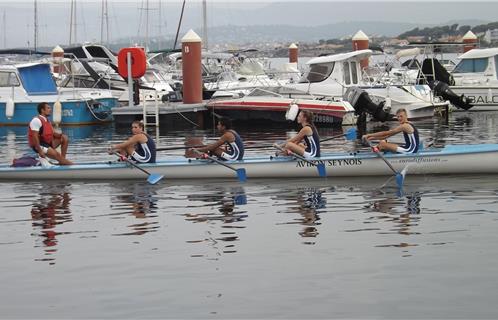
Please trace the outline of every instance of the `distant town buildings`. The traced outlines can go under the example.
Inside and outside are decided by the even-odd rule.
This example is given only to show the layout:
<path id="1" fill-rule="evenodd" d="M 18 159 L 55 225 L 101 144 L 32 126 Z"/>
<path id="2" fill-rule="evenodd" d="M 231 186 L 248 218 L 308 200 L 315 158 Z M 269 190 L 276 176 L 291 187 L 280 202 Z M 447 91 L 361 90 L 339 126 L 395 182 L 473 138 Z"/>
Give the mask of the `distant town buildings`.
<path id="1" fill-rule="evenodd" d="M 486 42 L 490 43 L 494 42 L 498 42 L 498 29 L 491 29 L 493 30 L 488 29 L 484 34 L 484 36 L 483 37 Z"/>

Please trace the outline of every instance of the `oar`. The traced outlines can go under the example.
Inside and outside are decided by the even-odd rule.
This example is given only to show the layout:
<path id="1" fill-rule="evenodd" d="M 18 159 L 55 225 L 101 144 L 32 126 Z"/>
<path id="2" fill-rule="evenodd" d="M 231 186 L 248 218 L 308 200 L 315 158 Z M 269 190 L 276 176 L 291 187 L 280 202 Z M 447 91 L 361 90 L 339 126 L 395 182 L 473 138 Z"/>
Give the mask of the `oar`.
<path id="1" fill-rule="evenodd" d="M 353 140 L 356 138 L 357 134 L 357 129 L 354 127 L 353 127 L 349 129 L 343 134 L 337 135 L 320 140 L 320 142 L 324 142 L 327 141 L 341 137 L 345 136 L 347 140 Z"/>
<path id="2" fill-rule="evenodd" d="M 193 149 L 194 152 L 199 155 L 204 159 L 208 159 L 214 162 L 234 171 L 237 173 L 237 177 L 240 182 L 244 182 L 247 180 L 245 168 L 241 168 L 237 169 L 232 166 L 229 165 L 220 160 L 219 160 L 214 157 L 210 156 L 195 149 Z"/>
<path id="3" fill-rule="evenodd" d="M 194 148 L 198 148 L 206 146 L 204 145 L 195 145 L 193 146 L 185 146 L 167 147 L 162 147 L 156 148 L 156 151 L 160 151 L 175 150 L 187 149 Z"/>
<path id="4" fill-rule="evenodd" d="M 401 189 L 403 186 L 404 180 L 406 173 L 407 167 L 404 168 L 401 173 L 395 170 L 391 163 L 386 159 L 378 149 L 373 147 L 373 146 L 369 140 L 366 140 L 368 144 L 372 149 L 372 151 L 378 155 L 388 166 L 393 172 L 395 174 L 397 186 Z"/>
<path id="5" fill-rule="evenodd" d="M 347 140 L 352 140 L 356 138 L 357 130 L 357 129 L 353 127 L 349 129 L 343 134 L 337 135 L 320 140 L 320 142 L 323 142 L 335 139 L 341 137 L 345 136 Z M 206 146 L 204 145 L 195 145 L 191 146 L 186 146 L 164 147 L 160 147 L 156 148 L 156 151 L 180 150 L 185 149 L 196 148 L 200 148 Z M 271 148 L 274 146 L 272 145 L 256 145 L 254 146 L 245 146 L 245 149 L 258 149 Z"/>
<path id="6" fill-rule="evenodd" d="M 128 159 L 128 158 L 121 155 L 120 153 L 116 152 L 115 151 L 115 155 L 116 155 L 121 159 L 122 159 L 137 169 L 147 174 L 148 175 L 147 182 L 151 184 L 155 184 L 163 178 L 163 175 L 157 174 L 153 174 L 144 169 Z"/>
<path id="7" fill-rule="evenodd" d="M 318 172 L 321 178 L 322 177 L 326 177 L 326 171 L 324 163 L 315 163 L 305 158 L 304 157 L 289 150 L 290 154 L 294 157 L 299 159 L 305 162 L 317 167 Z M 283 152 L 285 152 L 287 151 L 277 144 L 274 144 L 273 147 Z"/>

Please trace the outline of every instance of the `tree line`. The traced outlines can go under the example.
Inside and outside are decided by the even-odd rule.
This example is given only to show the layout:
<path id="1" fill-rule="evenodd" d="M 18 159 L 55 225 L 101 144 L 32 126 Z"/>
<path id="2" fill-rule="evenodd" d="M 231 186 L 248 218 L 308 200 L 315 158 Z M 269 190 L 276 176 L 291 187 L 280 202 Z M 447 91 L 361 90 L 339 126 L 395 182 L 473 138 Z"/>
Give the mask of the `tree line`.
<path id="1" fill-rule="evenodd" d="M 465 25 L 459 26 L 459 24 L 455 24 L 443 26 L 428 27 L 421 29 L 417 27 L 413 29 L 403 33 L 398 36 L 399 39 L 405 39 L 409 37 L 416 36 L 421 36 L 432 39 L 437 39 L 441 38 L 445 36 L 460 36 L 465 34 L 470 30 L 475 34 L 483 33 L 490 29 L 498 29 L 498 22 L 494 22 L 486 24 L 479 25 L 472 27 L 469 25 Z"/>

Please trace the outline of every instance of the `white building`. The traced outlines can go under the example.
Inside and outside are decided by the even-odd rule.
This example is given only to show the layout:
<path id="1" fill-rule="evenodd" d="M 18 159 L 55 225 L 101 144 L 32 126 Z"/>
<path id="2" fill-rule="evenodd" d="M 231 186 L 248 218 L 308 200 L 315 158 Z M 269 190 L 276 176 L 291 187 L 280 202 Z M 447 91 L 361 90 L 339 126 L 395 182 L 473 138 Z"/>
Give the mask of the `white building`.
<path id="1" fill-rule="evenodd" d="M 485 33 L 484 36 L 484 40 L 488 42 L 489 43 L 498 41 L 498 29 L 494 29 L 492 30 L 488 29 Z"/>

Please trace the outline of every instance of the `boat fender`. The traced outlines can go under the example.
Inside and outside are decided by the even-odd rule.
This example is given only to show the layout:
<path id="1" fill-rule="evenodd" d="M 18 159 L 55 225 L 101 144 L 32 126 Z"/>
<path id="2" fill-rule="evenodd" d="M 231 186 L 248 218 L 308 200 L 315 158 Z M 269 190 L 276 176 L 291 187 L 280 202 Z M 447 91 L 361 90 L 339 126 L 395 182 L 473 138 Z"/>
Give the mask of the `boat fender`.
<path id="1" fill-rule="evenodd" d="M 291 102 L 293 103 L 290 103 L 289 107 L 285 115 L 286 120 L 293 121 L 295 120 L 299 112 L 299 107 L 295 102 Z"/>
<path id="2" fill-rule="evenodd" d="M 14 115 L 14 111 L 15 107 L 14 100 L 13 102 L 12 98 L 8 98 L 6 102 L 6 106 L 5 113 L 7 114 L 5 114 L 8 119 L 11 119 Z"/>
<path id="3" fill-rule="evenodd" d="M 53 108 L 52 121 L 53 121 L 56 126 L 57 126 L 61 123 L 62 119 L 62 105 L 60 101 L 58 100 L 54 103 Z"/>
<path id="4" fill-rule="evenodd" d="M 389 108 L 390 110 L 392 102 L 390 97 L 386 97 L 384 106 L 385 108 Z"/>

